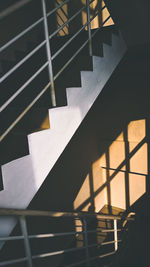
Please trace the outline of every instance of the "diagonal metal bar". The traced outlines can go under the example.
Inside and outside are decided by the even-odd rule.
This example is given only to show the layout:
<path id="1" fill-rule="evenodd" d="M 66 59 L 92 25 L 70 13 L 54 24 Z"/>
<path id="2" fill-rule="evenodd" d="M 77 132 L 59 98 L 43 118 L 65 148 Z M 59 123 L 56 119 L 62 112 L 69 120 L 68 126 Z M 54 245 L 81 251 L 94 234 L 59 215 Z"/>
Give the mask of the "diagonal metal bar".
<path id="1" fill-rule="evenodd" d="M 25 216 L 21 216 L 20 218 L 19 216 L 20 224 L 21 228 L 23 236 L 24 236 L 24 240 L 25 252 L 26 254 L 28 267 L 32 267 L 33 266 L 32 263 L 32 257 L 31 253 L 29 240 L 28 235 L 27 227 L 26 223 L 26 219 Z"/>
<path id="2" fill-rule="evenodd" d="M 55 87 L 54 85 L 53 68 L 52 63 L 51 50 L 49 38 L 48 24 L 46 10 L 46 5 L 45 0 L 41 0 L 42 2 L 42 7 L 44 19 L 44 29 L 46 42 L 46 46 L 47 56 L 49 64 L 48 73 L 49 71 L 49 76 L 51 84 L 51 96 L 52 106 L 55 107 L 56 105 Z"/>
<path id="3" fill-rule="evenodd" d="M 28 79 L 15 93 L 0 107 L 0 112 L 2 112 L 15 98 L 29 85 L 42 71 L 48 66 L 48 62 L 46 62 L 43 66 Z"/>
<path id="4" fill-rule="evenodd" d="M 26 56 L 18 63 L 11 69 L 5 74 L 0 78 L 0 83 L 1 83 L 5 80 L 15 71 L 21 66 L 29 59 L 41 48 L 45 45 L 46 41 L 45 40 L 35 48 Z"/>
<path id="5" fill-rule="evenodd" d="M 8 42 L 4 45 L 1 47 L 0 48 L 0 52 L 2 52 L 3 51 L 16 41 L 22 37 L 24 35 L 30 31 L 35 27 L 41 22 L 43 21 L 43 17 L 41 18 L 30 26 L 23 31 Z"/>

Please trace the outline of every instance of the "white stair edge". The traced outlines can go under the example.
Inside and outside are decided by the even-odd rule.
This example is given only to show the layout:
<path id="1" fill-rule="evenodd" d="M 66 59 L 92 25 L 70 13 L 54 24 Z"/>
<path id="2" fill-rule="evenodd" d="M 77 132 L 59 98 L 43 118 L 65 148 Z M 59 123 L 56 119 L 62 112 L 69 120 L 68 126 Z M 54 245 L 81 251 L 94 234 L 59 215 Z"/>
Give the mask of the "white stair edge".
<path id="1" fill-rule="evenodd" d="M 90 71 L 86 72 L 81 72 L 82 88 L 77 88 L 78 93 L 72 94 L 76 89 L 67 90 L 67 97 L 70 98 L 68 107 L 57 108 L 49 111 L 50 115 L 50 123 L 52 129 L 31 134 L 28 137 L 30 155 L 13 161 L 2 166 L 2 173 L 4 184 L 4 191 L 0 192 L 0 207 L 7 208 L 20 208 L 25 209 L 28 205 L 44 181 L 46 177 L 54 165 L 79 126 L 85 116 L 93 104 L 99 94 L 110 77 L 112 73 L 122 58 L 126 51 L 125 43 L 119 38 L 115 36 L 111 47 L 104 48 L 105 50 L 105 57 L 103 58 L 93 57 L 93 72 Z M 0 236 L 2 233 L 6 236 L 10 233 L 15 222 L 10 221 L 6 221 L 0 224 Z M 113 60 L 113 64 L 109 63 Z M 57 122 L 53 121 L 57 118 Z"/>

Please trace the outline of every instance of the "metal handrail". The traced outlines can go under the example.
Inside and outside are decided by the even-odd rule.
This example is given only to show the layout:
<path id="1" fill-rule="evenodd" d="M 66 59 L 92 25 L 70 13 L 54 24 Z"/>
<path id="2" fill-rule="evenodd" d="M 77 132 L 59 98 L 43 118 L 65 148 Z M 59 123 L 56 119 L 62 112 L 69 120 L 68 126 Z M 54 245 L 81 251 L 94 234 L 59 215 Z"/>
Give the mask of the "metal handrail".
<path id="1" fill-rule="evenodd" d="M 54 60 L 67 46 L 81 33 L 89 23 L 88 21 L 87 23 L 86 23 L 72 36 L 59 50 L 52 56 L 52 60 Z M 94 20 L 94 18 L 98 15 L 98 11 L 96 15 L 94 15 L 94 16 L 91 20 L 90 18 L 90 22 Z"/>
<path id="2" fill-rule="evenodd" d="M 27 113 L 32 107 L 40 98 L 43 94 L 47 91 L 51 84 L 51 82 L 49 82 L 42 90 L 34 99 L 34 100 L 30 102 L 30 103 L 27 107 L 15 120 L 7 129 L 0 137 L 0 143 L 7 135 L 17 124 Z M 48 63 L 47 64 L 48 66 Z"/>
<path id="3" fill-rule="evenodd" d="M 46 41 L 45 40 L 36 47 L 28 54 L 21 60 L 3 76 L 0 78 L 0 83 L 7 79 L 14 71 L 15 71 L 20 67 L 29 59 L 38 51 L 46 44 Z"/>
<path id="4" fill-rule="evenodd" d="M 53 256 L 62 255 L 60 254 L 74 252 L 81 250 L 85 250 L 86 259 L 66 266 L 75 266 L 85 262 L 87 267 L 90 267 L 90 262 L 97 258 L 103 258 L 115 253 L 118 248 L 118 244 L 122 241 L 118 237 L 117 232 L 121 230 L 117 228 L 117 222 L 123 218 L 117 215 L 110 215 L 97 213 L 79 212 L 66 212 L 44 211 L 30 210 L 8 209 L 0 209 L 0 217 L 9 216 L 17 217 L 20 223 L 22 235 L 18 236 L 0 237 L 0 241 L 7 241 L 24 240 L 25 256 L 24 258 L 9 260 L 0 262 L 0 266 L 4 266 L 26 261 L 28 267 L 33 267 L 32 263 L 34 259 L 38 259 L 45 258 Z M 79 218 L 82 222 L 82 231 L 62 232 L 57 233 L 37 234 L 28 234 L 27 227 L 27 223 L 26 221 L 27 217 L 42 217 L 62 219 L 63 218 L 72 218 L 74 219 Z M 32 255 L 30 247 L 30 239 L 50 238 L 67 236 L 78 235 L 78 234 L 83 236 L 83 245 L 80 247 L 66 248 L 62 250 L 52 251 L 36 255 Z M 109 241 L 105 241 L 98 243 L 90 244 L 88 238 L 88 233 L 100 233 L 96 230 L 89 230 L 87 224 L 87 220 L 94 218 L 101 220 L 112 221 L 114 222 L 114 229 L 106 229 L 107 232 L 114 232 L 114 239 Z M 110 245 L 111 243 L 114 247 L 114 251 L 109 252 L 95 257 L 90 257 L 89 250 L 90 248 Z M 132 221 L 135 219 L 127 216 L 127 217 L 127 221 Z"/>
<path id="5" fill-rule="evenodd" d="M 48 60 L 47 62 L 43 64 L 40 68 L 41 69 L 39 69 L 25 82 L 26 83 L 22 85 L 9 99 L 1 106 L 0 111 L 1 112 L 17 97 L 33 80 L 48 66 Z"/>
<path id="6" fill-rule="evenodd" d="M 7 16 L 11 14 L 21 8 L 25 5 L 29 3 L 29 2 L 33 0 L 20 0 L 20 1 L 12 5 L 4 10 L 0 13 L 0 20 L 5 18 Z"/>
<path id="7" fill-rule="evenodd" d="M 121 220 L 122 218 L 122 216 L 116 215 L 110 215 L 98 213 L 79 212 L 67 212 L 49 211 L 29 210 L 19 209 L 6 209 L 0 208 L 0 216 L 11 216 L 9 215 L 16 216 L 27 216 L 38 217 L 36 216 L 47 217 L 59 218 L 66 217 L 81 217 L 79 218 L 86 217 L 97 217 L 97 219 L 117 220 Z M 126 219 L 129 220 L 133 220 L 132 217 L 130 217 Z"/>
<path id="8" fill-rule="evenodd" d="M 46 44 L 46 40 L 45 39 L 42 43 L 37 46 L 27 55 L 19 62 L 5 74 L 1 77 L 0 78 L 0 83 L 4 81 L 7 78 L 23 64 L 29 59 L 42 47 Z M 18 35 L 18 36 L 14 38 L 5 45 L 0 48 L 0 52 L 4 51 L 7 48 L 21 37 L 25 34 L 31 30 L 41 22 L 43 21 L 43 18 L 40 19 L 29 27 L 24 31 Z M 77 12 L 68 20 L 49 36 L 49 39 L 51 39 L 61 30 L 68 24 L 78 15 L 85 9 L 87 8 L 85 7 L 83 7 Z M 52 57 L 52 61 L 70 42 L 74 40 L 74 38 L 90 23 L 86 23 L 74 36 L 75 37 L 67 42 L 69 43 L 66 43 L 66 46 L 61 48 L 61 51 L 58 51 L 57 54 Z M 91 22 L 98 14 L 97 14 L 89 21 Z M 93 0 L 89 3 L 91 4 L 94 0 Z"/>
<path id="9" fill-rule="evenodd" d="M 44 20 L 43 17 L 41 18 L 34 23 L 19 34 L 9 41 L 4 45 L 1 47 L 0 48 L 0 52 L 2 52 L 6 49 L 11 45 L 21 38 L 22 37 L 27 33 L 33 29 L 34 28 L 40 23 Z"/>
<path id="10" fill-rule="evenodd" d="M 42 22 L 44 23 L 45 39 L 42 43 L 38 45 L 28 54 L 22 59 L 6 73 L 0 78 L 1 83 L 4 81 L 29 59 L 42 47 L 46 46 L 47 56 L 48 61 L 41 67 L 12 95 L 9 99 L 5 101 L 0 108 L 1 113 L 2 112 L 35 78 L 48 66 L 49 79 L 50 81 L 27 107 L 14 121 L 5 131 L 0 138 L 1 142 L 5 137 L 13 128 L 24 116 L 45 92 L 49 88 L 51 87 L 51 95 L 52 105 L 56 107 L 55 89 L 54 82 L 66 68 L 89 42 L 89 54 L 92 55 L 92 49 L 91 38 L 98 32 L 99 28 L 91 35 L 90 24 L 94 19 L 105 7 L 103 7 L 90 18 L 90 4 L 95 0 L 86 0 L 86 6 L 84 6 L 79 10 L 56 30 L 51 34 L 49 36 L 49 32 L 47 18 L 55 12 L 61 8 L 71 0 L 66 0 L 54 9 L 47 13 L 46 10 L 46 0 L 42 0 L 43 16 L 11 40 L 0 48 L 0 52 L 4 51 L 7 48 L 16 41 L 34 28 Z M 51 51 L 50 42 L 53 37 L 61 30 L 80 14 L 83 10 L 87 10 L 87 21 L 68 41 L 53 55 L 51 55 Z M 88 38 L 80 47 L 74 54 L 54 76 L 53 73 L 53 67 L 52 63 L 55 58 L 81 33 L 88 26 Z M 103 24 L 111 17 L 109 16 Z"/>
<path id="11" fill-rule="evenodd" d="M 62 25 L 50 35 L 49 34 L 49 39 L 51 39 L 58 33 L 67 25 L 76 17 L 84 10 L 85 10 L 86 7 L 83 7 L 78 11 L 69 19 Z"/>
<path id="12" fill-rule="evenodd" d="M 70 1 L 71 0 L 64 0 L 66 1 L 62 1 L 64 2 L 58 6 L 48 13 L 47 12 L 47 17 L 48 17 L 54 13 L 59 9 L 63 7 L 64 5 Z"/>

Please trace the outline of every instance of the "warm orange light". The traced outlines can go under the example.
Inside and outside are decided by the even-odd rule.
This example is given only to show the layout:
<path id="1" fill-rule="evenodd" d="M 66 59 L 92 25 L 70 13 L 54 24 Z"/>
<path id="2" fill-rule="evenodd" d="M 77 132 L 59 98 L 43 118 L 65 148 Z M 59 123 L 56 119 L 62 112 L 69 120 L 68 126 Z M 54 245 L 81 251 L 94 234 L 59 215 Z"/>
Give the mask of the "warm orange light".
<path id="1" fill-rule="evenodd" d="M 148 172 L 148 149 L 146 141 L 145 143 L 146 129 L 146 123 L 145 119 L 141 120 L 131 121 L 127 126 L 118 136 L 108 147 L 103 155 L 97 160 L 92 164 L 92 169 L 91 176 L 88 174 L 74 202 L 74 208 L 76 209 L 82 206 L 82 210 L 87 211 L 89 210 L 90 205 L 94 205 L 94 210 L 98 212 L 106 205 L 110 205 L 119 209 L 124 210 L 130 205 L 131 205 L 143 195 L 146 191 L 146 176 Z M 93 179 L 91 184 L 90 179 Z"/>
<path id="2" fill-rule="evenodd" d="M 81 188 L 80 187 L 80 191 L 79 191 L 77 196 L 74 202 L 74 208 L 75 210 L 79 208 L 86 200 L 90 198 L 90 186 L 89 179 L 89 175 L 88 173 Z M 90 205 L 89 201 L 88 200 L 88 204 L 84 205 L 84 208 L 83 206 L 82 211 L 88 211 L 88 209 Z"/>
<path id="3" fill-rule="evenodd" d="M 76 12 L 83 6 L 83 7 L 86 6 L 86 0 L 82 0 L 75 3 L 75 7 L 73 2 L 70 2 L 66 4 L 61 8 L 58 10 L 56 15 L 57 17 L 57 26 L 58 28 L 64 24 L 70 17 L 69 10 L 73 9 L 77 11 Z M 110 15 L 106 7 L 101 13 L 99 12 L 97 16 L 91 21 L 91 29 L 94 29 L 100 27 L 109 15 Z M 91 18 L 105 5 L 103 1 L 96 0 L 90 4 L 90 16 Z M 78 21 L 76 19 L 72 22 L 71 23 L 72 27 L 71 25 L 72 31 L 74 28 L 73 23 L 75 23 L 75 29 L 76 27 L 76 23 L 77 23 L 80 21 L 79 16 L 81 16 L 81 24 L 83 24 L 79 26 L 83 26 L 87 21 L 87 13 L 86 9 L 81 12 L 81 13 L 82 14 L 77 17 Z M 69 27 L 67 24 L 59 33 L 60 36 L 68 35 L 70 33 L 69 31 Z M 114 23 L 112 19 L 111 18 L 103 25 L 106 26 L 113 25 Z M 56 6 L 60 5 L 62 2 L 62 0 L 57 0 Z M 87 26 L 85 29 L 87 30 Z"/>

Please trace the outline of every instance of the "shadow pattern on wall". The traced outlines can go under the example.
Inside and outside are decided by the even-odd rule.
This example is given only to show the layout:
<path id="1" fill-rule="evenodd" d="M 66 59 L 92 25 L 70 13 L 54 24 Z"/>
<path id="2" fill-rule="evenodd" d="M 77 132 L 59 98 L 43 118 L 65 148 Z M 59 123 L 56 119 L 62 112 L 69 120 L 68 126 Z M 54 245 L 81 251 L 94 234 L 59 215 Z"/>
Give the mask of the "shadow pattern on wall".
<path id="1" fill-rule="evenodd" d="M 112 204 L 112 194 L 109 183 L 113 184 L 117 182 L 119 175 L 122 175 L 124 182 L 124 195 L 125 201 L 120 208 L 126 209 L 136 201 L 136 197 L 130 195 L 129 189 L 133 188 L 136 183 L 137 179 L 142 185 L 140 194 L 149 193 L 149 131 L 150 127 L 149 90 L 149 76 L 148 72 L 149 66 L 149 57 L 147 55 L 136 54 L 129 51 L 116 70 L 98 98 L 94 106 L 86 117 L 62 155 L 57 162 L 45 181 L 43 185 L 31 203 L 30 208 L 57 210 L 82 210 L 86 207 L 87 211 L 90 205 L 93 211 L 99 211 L 102 207 L 95 207 L 95 196 L 104 190 L 106 191 L 106 199 L 98 201 L 105 204 Z M 89 184 L 86 190 L 86 194 L 77 205 L 77 200 L 80 190 L 82 191 L 85 183 Z M 115 200 L 115 196 L 113 196 L 114 205 L 118 206 Z"/>

